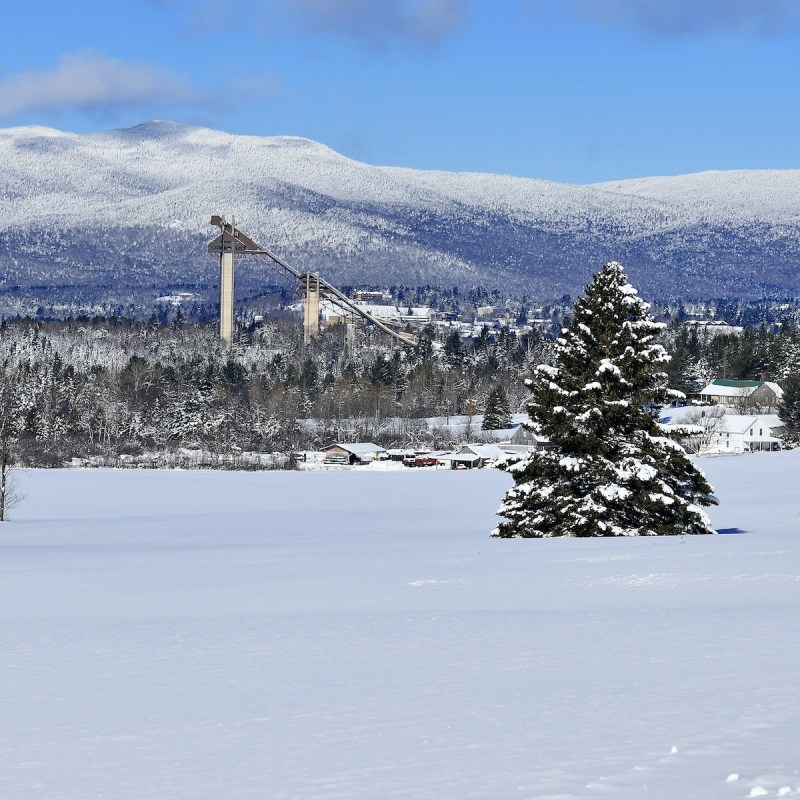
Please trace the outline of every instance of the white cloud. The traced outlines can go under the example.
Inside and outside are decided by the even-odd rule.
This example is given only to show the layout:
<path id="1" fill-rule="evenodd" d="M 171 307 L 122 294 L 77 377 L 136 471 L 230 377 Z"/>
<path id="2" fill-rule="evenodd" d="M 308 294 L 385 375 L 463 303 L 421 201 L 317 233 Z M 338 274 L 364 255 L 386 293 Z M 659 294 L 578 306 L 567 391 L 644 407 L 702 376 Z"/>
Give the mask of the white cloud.
<path id="1" fill-rule="evenodd" d="M 471 7 L 478 0 L 227 0 L 225 15 L 245 29 L 254 25 L 271 36 L 280 35 L 298 25 L 306 30 L 345 37 L 358 44 L 374 48 L 404 45 L 417 49 L 431 50 L 462 31 L 469 25 Z M 191 17 L 193 27 L 204 32 L 218 29 L 220 22 L 220 6 L 210 0 L 149 0 L 153 4 L 179 9 Z"/>
<path id="2" fill-rule="evenodd" d="M 719 34 L 741 34 L 757 36 L 769 36 L 795 29 L 800 21 L 800 11 L 797 0 L 570 0 L 571 5 L 584 14 L 606 24 L 628 27 L 660 35 L 673 36 Z M 532 8 L 545 7 L 560 0 L 523 0 L 524 4 Z"/>
<path id="3" fill-rule="evenodd" d="M 465 27 L 469 20 L 469 8 L 471 0 L 284 0 L 285 4 L 298 14 L 309 27 L 319 30 L 342 34 L 374 44 L 383 45 L 393 40 L 402 40 L 425 47 L 436 46 Z"/>
<path id="4" fill-rule="evenodd" d="M 33 71 L 10 76 L 0 82 L 0 118 L 33 111 L 75 111 L 101 112 L 123 108 L 161 108 L 170 107 L 193 99 L 195 94 L 187 78 L 152 65 L 127 63 L 95 53 L 64 55 L 56 68 L 51 71 Z"/>

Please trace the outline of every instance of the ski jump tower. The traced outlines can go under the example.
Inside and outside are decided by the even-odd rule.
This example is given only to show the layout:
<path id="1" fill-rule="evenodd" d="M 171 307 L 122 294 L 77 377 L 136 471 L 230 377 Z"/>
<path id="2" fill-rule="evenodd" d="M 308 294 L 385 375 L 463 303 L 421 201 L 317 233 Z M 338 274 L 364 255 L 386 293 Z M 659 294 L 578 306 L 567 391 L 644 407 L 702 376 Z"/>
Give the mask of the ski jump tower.
<path id="1" fill-rule="evenodd" d="M 235 227 L 235 216 L 230 224 L 226 222 L 225 217 L 215 215 L 211 218 L 211 223 L 221 228 L 221 233 L 209 246 L 209 253 L 218 253 L 220 257 L 220 315 L 219 332 L 220 338 L 229 348 L 233 343 L 234 278 L 234 256 L 237 250 L 241 252 L 245 250 L 246 244 L 237 236 L 238 232 Z"/>
<path id="2" fill-rule="evenodd" d="M 392 337 L 404 346 L 415 347 L 418 339 L 412 334 L 395 330 L 357 305 L 336 288 L 322 279 L 318 273 L 299 272 L 274 253 L 258 244 L 235 227 L 235 217 L 229 224 L 223 216 L 213 215 L 210 223 L 220 228 L 221 232 L 208 246 L 209 253 L 220 255 L 220 338 L 229 348 L 233 340 L 234 276 L 234 256 L 258 255 L 267 257 L 276 271 L 297 286 L 304 299 L 304 340 L 307 345 L 319 334 L 319 319 L 320 297 L 342 310 L 343 314 L 355 321 L 359 318 Z"/>

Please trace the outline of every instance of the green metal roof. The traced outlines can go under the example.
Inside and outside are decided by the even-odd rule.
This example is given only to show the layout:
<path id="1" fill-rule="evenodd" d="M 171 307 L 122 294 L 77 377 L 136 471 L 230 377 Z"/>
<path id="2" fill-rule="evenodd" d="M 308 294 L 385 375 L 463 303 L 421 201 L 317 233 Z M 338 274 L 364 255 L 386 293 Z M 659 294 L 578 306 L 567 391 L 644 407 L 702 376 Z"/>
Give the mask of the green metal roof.
<path id="1" fill-rule="evenodd" d="M 761 386 L 763 382 L 759 381 L 733 380 L 723 379 L 713 380 L 712 385 L 736 388 L 748 388 Z"/>

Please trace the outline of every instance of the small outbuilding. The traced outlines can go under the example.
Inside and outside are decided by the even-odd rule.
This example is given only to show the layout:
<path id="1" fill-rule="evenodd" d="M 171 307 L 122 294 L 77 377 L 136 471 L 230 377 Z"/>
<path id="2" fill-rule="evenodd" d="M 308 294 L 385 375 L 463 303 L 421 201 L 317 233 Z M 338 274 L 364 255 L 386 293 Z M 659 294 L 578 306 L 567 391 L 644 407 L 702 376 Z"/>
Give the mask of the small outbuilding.
<path id="1" fill-rule="evenodd" d="M 325 462 L 333 464 L 347 464 L 352 465 L 369 463 L 376 460 L 387 451 L 383 448 L 371 442 L 363 443 L 335 443 L 321 449 L 325 456 Z"/>
<path id="2" fill-rule="evenodd" d="M 480 456 L 472 452 L 442 452 L 430 454 L 430 459 L 432 459 L 436 465 L 442 465 L 452 469 L 468 469 L 479 468 L 481 464 Z"/>
<path id="3" fill-rule="evenodd" d="M 469 461 L 472 466 L 482 467 L 494 465 L 496 462 L 504 460 L 507 455 L 503 449 L 495 444 L 468 444 L 462 446 L 455 455 L 465 461 Z"/>

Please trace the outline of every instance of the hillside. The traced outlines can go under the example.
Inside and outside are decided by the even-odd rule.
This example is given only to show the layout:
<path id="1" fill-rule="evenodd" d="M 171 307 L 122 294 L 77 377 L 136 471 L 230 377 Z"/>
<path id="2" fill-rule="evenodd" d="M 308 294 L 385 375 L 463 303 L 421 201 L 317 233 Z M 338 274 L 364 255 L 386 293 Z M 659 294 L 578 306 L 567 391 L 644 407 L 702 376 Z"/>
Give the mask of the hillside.
<path id="1" fill-rule="evenodd" d="M 296 137 L 251 137 L 157 121 L 127 129 L 80 136 L 38 126 L 0 130 L 0 273 L 4 293 L 89 304 L 107 298 L 146 304 L 167 290 L 189 288 L 211 297 L 216 279 L 215 263 L 205 252 L 211 213 L 234 213 L 243 229 L 303 269 L 319 270 L 334 283 L 470 285 L 503 286 L 541 298 L 577 292 L 603 260 L 623 260 L 633 281 L 648 295 L 752 296 L 800 289 L 800 171 L 711 172 L 670 178 L 652 178 L 584 186 L 484 174 L 435 172 L 372 166 L 351 160 L 320 144 Z M 252 293 L 274 277 L 258 262 L 239 267 L 238 290 Z"/>

